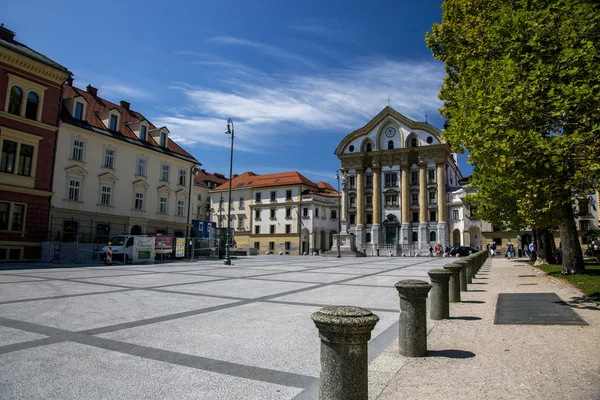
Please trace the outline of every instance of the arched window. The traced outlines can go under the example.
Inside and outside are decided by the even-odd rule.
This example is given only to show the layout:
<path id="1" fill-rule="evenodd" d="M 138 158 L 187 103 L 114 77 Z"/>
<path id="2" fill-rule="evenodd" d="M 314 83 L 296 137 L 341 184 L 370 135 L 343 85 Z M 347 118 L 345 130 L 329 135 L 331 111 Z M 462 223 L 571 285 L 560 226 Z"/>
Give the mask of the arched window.
<path id="1" fill-rule="evenodd" d="M 38 103 L 39 99 L 37 95 L 33 92 L 29 92 L 27 98 L 26 108 L 25 115 L 26 118 L 35 120 L 37 119 Z"/>
<path id="2" fill-rule="evenodd" d="M 418 142 L 416 137 L 412 137 L 410 140 L 410 147 L 416 147 L 418 146 Z"/>
<path id="3" fill-rule="evenodd" d="M 413 231 L 412 234 L 412 240 L 413 242 L 417 242 L 418 240 L 418 233 L 415 231 Z"/>
<path id="4" fill-rule="evenodd" d="M 388 143 L 388 150 L 393 149 L 394 147 L 393 141 L 391 140 L 389 140 Z"/>
<path id="5" fill-rule="evenodd" d="M 430 234 L 430 242 L 435 242 L 436 240 L 436 233 L 435 231 L 431 231 Z"/>
<path id="6" fill-rule="evenodd" d="M 371 152 L 372 150 L 372 145 L 370 142 L 366 144 L 365 151 L 367 152 Z"/>
<path id="7" fill-rule="evenodd" d="M 19 115 L 21 114 L 22 94 L 23 94 L 21 89 L 16 86 L 11 87 L 11 91 L 9 103 L 8 112 L 14 114 Z"/>

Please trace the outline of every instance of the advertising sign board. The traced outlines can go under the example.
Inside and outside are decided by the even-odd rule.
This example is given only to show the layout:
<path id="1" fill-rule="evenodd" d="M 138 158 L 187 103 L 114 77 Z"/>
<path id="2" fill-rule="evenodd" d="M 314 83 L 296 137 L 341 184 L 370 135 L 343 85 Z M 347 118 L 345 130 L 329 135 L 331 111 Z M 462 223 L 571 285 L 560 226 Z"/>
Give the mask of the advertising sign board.
<path id="1" fill-rule="evenodd" d="M 155 237 L 145 237 L 139 236 L 135 238 L 134 242 L 133 255 L 133 263 L 154 263 L 155 253 Z"/>
<path id="2" fill-rule="evenodd" d="M 181 258 L 185 257 L 185 238 L 176 238 L 176 252 L 175 257 L 177 258 Z"/>

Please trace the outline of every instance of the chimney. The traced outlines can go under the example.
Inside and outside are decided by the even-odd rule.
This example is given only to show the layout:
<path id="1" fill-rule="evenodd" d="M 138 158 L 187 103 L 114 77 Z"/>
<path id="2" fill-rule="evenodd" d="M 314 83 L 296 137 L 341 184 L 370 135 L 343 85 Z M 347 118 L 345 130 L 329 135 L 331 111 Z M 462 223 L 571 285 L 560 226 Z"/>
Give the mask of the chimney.
<path id="1" fill-rule="evenodd" d="M 96 97 L 97 95 L 98 89 L 90 85 L 89 84 L 86 88 L 87 92 L 91 94 L 92 96 Z"/>
<path id="2" fill-rule="evenodd" d="M 0 25 L 0 39 L 9 41 L 13 41 L 14 39 L 15 33 L 6 28 L 5 27 L 3 23 L 1 24 Z"/>
<path id="3" fill-rule="evenodd" d="M 71 86 L 73 86 L 73 81 L 74 81 L 72 76 L 70 76 L 67 78 L 66 85 Z"/>
<path id="4" fill-rule="evenodd" d="M 232 179 L 234 179 L 238 177 L 240 175 L 236 174 L 233 174 L 232 177 Z"/>
<path id="5" fill-rule="evenodd" d="M 121 99 L 120 104 L 124 109 L 129 111 L 130 107 L 130 103 L 126 101 L 122 100 Z"/>

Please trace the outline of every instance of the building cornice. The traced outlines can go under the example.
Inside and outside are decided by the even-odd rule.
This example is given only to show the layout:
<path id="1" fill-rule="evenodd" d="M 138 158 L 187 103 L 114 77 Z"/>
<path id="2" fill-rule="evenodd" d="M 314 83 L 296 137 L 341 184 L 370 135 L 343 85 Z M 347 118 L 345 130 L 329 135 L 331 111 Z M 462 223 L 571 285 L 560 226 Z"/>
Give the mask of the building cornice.
<path id="1" fill-rule="evenodd" d="M 53 191 L 46 191 L 38 189 L 28 188 L 23 187 L 4 184 L 0 184 L 0 191 L 7 191 L 16 193 L 20 193 L 38 196 L 43 197 L 49 197 L 53 195 Z"/>
<path id="2" fill-rule="evenodd" d="M 0 62 L 17 67 L 22 70 L 48 80 L 56 84 L 61 85 L 66 80 L 69 75 L 68 71 L 61 71 L 57 69 L 10 50 L 4 47 L 0 47 Z"/>
<path id="3" fill-rule="evenodd" d="M 0 110 L 0 117 L 2 117 L 16 121 L 26 124 L 32 125 L 40 128 L 52 131 L 58 130 L 58 127 L 53 125 L 48 124 L 34 120 L 26 118 Z"/>

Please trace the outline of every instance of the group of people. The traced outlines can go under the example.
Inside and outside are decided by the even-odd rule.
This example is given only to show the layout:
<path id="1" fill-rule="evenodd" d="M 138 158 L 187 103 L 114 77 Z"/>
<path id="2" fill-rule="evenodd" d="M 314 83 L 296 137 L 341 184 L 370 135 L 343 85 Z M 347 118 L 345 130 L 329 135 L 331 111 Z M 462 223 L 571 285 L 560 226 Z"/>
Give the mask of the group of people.
<path id="1" fill-rule="evenodd" d="M 497 246 L 495 242 L 491 242 L 493 243 L 487 245 L 486 247 L 488 252 L 489 252 L 490 256 L 493 257 L 497 254 L 496 253 Z"/>
<path id="2" fill-rule="evenodd" d="M 449 251 L 450 253 L 451 248 L 449 244 L 444 248 L 442 247 L 440 243 L 439 243 L 434 247 L 430 245 L 429 252 L 429 257 L 434 257 L 449 256 Z"/>

